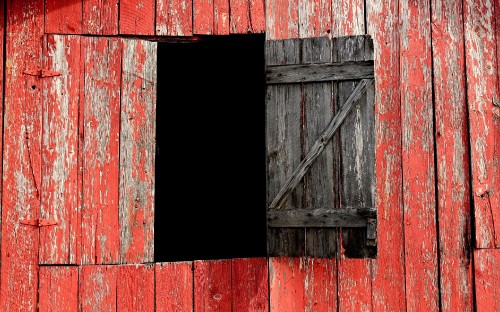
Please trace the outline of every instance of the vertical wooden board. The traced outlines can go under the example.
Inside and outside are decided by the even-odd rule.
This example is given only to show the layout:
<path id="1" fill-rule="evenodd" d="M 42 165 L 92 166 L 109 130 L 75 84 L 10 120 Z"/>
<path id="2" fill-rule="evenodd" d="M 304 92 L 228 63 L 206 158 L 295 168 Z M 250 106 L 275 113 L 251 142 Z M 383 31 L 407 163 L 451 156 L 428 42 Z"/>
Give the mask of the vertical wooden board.
<path id="1" fill-rule="evenodd" d="M 142 312 L 155 311 L 155 276 L 154 265 L 135 264 L 137 265 L 122 265 L 118 266 L 117 288 L 117 311 L 138 311 Z"/>
<path id="2" fill-rule="evenodd" d="M 298 0 L 265 0 L 266 24 L 266 39 L 269 40 L 293 38 L 299 38 L 299 29 Z"/>
<path id="3" fill-rule="evenodd" d="M 365 33 L 365 11 L 364 0 L 332 0 L 332 25 L 331 34 L 333 37 L 337 37 L 349 35 L 360 35 Z"/>
<path id="4" fill-rule="evenodd" d="M 120 105 L 121 41 L 115 38 L 95 37 L 85 37 L 84 42 L 85 82 L 84 116 L 83 169 L 83 191 L 82 224 L 82 264 L 104 264 L 115 263 L 119 262 L 120 244 L 119 221 L 119 151 Z"/>
<path id="5" fill-rule="evenodd" d="M 325 208 L 337 208 L 339 203 L 338 188 L 338 145 L 330 141 L 306 173 L 304 177 L 304 199 L 302 208 L 306 209 Z M 332 94 L 334 85 L 330 82 L 305 83 L 302 87 L 303 111 L 304 116 L 302 129 L 303 147 L 303 155 L 307 154 L 313 145 L 323 132 L 333 116 L 334 112 L 334 106 Z M 306 231 L 306 255 L 312 257 L 336 257 L 338 252 L 338 229 L 325 228 L 317 229 L 309 227 Z M 311 38 L 303 39 L 302 48 L 302 63 L 327 63 L 332 62 L 332 41 L 327 37 Z"/>
<path id="6" fill-rule="evenodd" d="M 213 0 L 213 19 L 214 17 L 213 34 L 216 35 L 225 35 L 229 34 L 229 29 L 230 15 L 229 10 L 229 0 Z"/>
<path id="7" fill-rule="evenodd" d="M 249 0 L 230 0 L 230 32 L 236 34 L 241 34 L 250 33 L 252 28 L 251 29 L 250 12 L 250 5 Z"/>
<path id="8" fill-rule="evenodd" d="M 83 3 L 83 28 L 82 32 L 85 34 L 106 35 L 114 35 L 118 34 L 119 0 L 84 0 Z"/>
<path id="9" fill-rule="evenodd" d="M 265 4 L 265 0 L 249 0 L 250 13 L 250 22 L 252 33 L 264 33 L 266 29 L 266 23 Z"/>
<path id="10" fill-rule="evenodd" d="M 377 259 L 371 260 L 372 266 L 372 302 L 374 311 L 402 311 L 406 310 L 405 301 L 404 244 L 403 225 L 401 153 L 401 116 L 399 61 L 399 24 L 398 1 L 375 0 L 367 2 L 367 20 L 368 32 L 374 39 L 374 55 L 375 87 L 377 91 L 375 95 L 375 115 L 376 137 L 375 158 L 376 194 L 375 201 L 377 212 L 377 246 L 378 250 Z"/>
<path id="11" fill-rule="evenodd" d="M 331 32 L 332 26 L 332 2 L 338 2 L 331 0 L 299 0 L 299 9 L 298 13 L 299 19 L 299 38 L 320 37 L 318 36 L 328 37 Z"/>
<path id="12" fill-rule="evenodd" d="M 402 114 L 402 145 L 404 228 L 407 307 L 409 311 L 435 311 L 439 309 L 436 221 L 435 176 L 433 127 L 432 78 L 432 67 L 430 33 L 430 10 L 428 1 L 413 1 L 401 0 L 400 8 L 402 23 L 401 32 L 401 92 Z"/>
<path id="13" fill-rule="evenodd" d="M 500 131 L 498 121 L 500 114 L 498 88 L 497 53 L 495 26 L 494 1 L 488 0 L 475 1 L 469 0 L 464 2 L 464 21 L 467 85 L 467 96 L 469 108 L 469 120 L 472 174 L 472 187 L 474 208 L 476 248 L 491 248 L 500 247 L 500 222 L 494 222 L 500 219 L 500 198 L 498 194 L 500 178 L 498 152 L 500 145 L 498 137 Z"/>
<path id="14" fill-rule="evenodd" d="M 39 312 L 65 312 L 78 311 L 78 299 L 79 271 L 77 266 L 41 266 L 39 272 Z"/>
<path id="15" fill-rule="evenodd" d="M 156 149 L 155 132 L 156 134 L 155 123 L 157 64 L 157 43 L 141 40 L 123 39 L 121 94 L 120 158 L 120 183 L 119 190 L 120 194 L 119 209 L 121 252 L 120 250 L 121 263 L 138 263 L 154 261 L 154 202 L 155 180 L 155 153 Z"/>
<path id="16" fill-rule="evenodd" d="M 232 260 L 232 311 L 269 311 L 268 292 L 268 273 L 267 258 L 239 258 Z"/>
<path id="17" fill-rule="evenodd" d="M 500 310 L 500 272 L 498 269 L 500 266 L 500 249 L 483 249 L 479 250 L 474 250 L 474 267 L 475 283 L 476 303 L 476 307 L 475 311 L 481 312 L 498 311 Z"/>
<path id="18" fill-rule="evenodd" d="M 162 312 L 193 311 L 193 262 L 170 262 L 168 263 L 157 263 L 155 266 L 155 292 L 156 312 Z"/>
<path id="19" fill-rule="evenodd" d="M 119 34 L 144 35 L 154 35 L 155 31 L 155 13 L 156 11 L 155 0 L 119 0 Z"/>
<path id="20" fill-rule="evenodd" d="M 82 34 L 83 1 L 67 0 L 45 0 L 45 32 L 48 33 L 71 34 Z"/>
<path id="21" fill-rule="evenodd" d="M 79 252 L 80 210 L 78 203 L 78 143 L 79 138 L 78 134 L 79 112 L 81 102 L 80 95 L 80 89 L 83 84 L 83 63 L 81 59 L 80 37 L 72 36 L 48 35 L 46 51 L 46 68 L 59 72 L 60 76 L 44 79 L 43 97 L 42 170 L 42 186 L 40 218 L 58 222 L 57 226 L 40 227 L 40 245 L 39 264 L 77 264 Z"/>
<path id="22" fill-rule="evenodd" d="M 6 1 L 8 16 L 6 16 L 5 69 L 5 86 L 3 125 L 3 154 L 2 207 L 1 264 L 0 311 L 35 311 L 37 302 L 38 280 L 38 252 L 39 232 L 36 226 L 21 224 L 21 222 L 39 218 L 41 183 L 42 85 L 39 78 L 23 74 L 25 70 L 37 69 L 41 67 L 43 24 L 43 0 Z"/>
<path id="23" fill-rule="evenodd" d="M 117 286 L 118 266 L 112 265 L 84 265 L 79 267 L 80 269 L 79 296 L 80 308 L 81 312 L 117 311 Z"/>
<path id="24" fill-rule="evenodd" d="M 192 0 L 157 0 L 156 17 L 156 35 L 163 36 L 191 36 L 193 33 L 193 7 Z"/>
<path id="25" fill-rule="evenodd" d="M 232 298 L 231 291 L 231 260 L 199 260 L 194 262 L 194 311 L 231 311 Z"/>
<path id="26" fill-rule="evenodd" d="M 432 2 L 432 27 L 434 102 L 435 103 L 437 170 L 440 270 L 440 298 L 442 311 L 472 311 L 472 268 L 470 260 L 471 255 L 470 202 L 468 135 L 465 77 L 465 63 L 463 31 L 463 21 L 462 2 L 440 0 Z"/>
<path id="27" fill-rule="evenodd" d="M 370 260 L 364 259 L 340 259 L 339 262 L 338 278 L 339 296 L 339 311 L 374 311 L 372 300 L 372 289 L 370 271 Z M 391 308 L 387 308 L 388 311 L 395 311 Z"/>
<path id="28" fill-rule="evenodd" d="M 215 21 L 214 12 L 214 0 L 193 0 L 193 33 L 203 35 L 209 35 L 214 33 L 214 19 Z"/>
<path id="29" fill-rule="evenodd" d="M 267 158 L 267 201 L 269 205 L 289 177 L 301 161 L 301 135 L 302 103 L 301 86 L 297 84 L 288 84 L 286 85 L 268 85 L 266 89 L 266 138 Z M 270 256 L 300 256 L 304 254 L 305 238 L 305 229 L 269 228 L 268 233 L 268 251 Z M 301 48 L 300 41 L 295 39 L 266 41 L 266 65 L 289 64 L 300 64 L 300 54 Z M 303 184 L 301 183 L 295 189 L 284 204 L 282 208 L 302 208 L 302 192 Z"/>
<path id="30" fill-rule="evenodd" d="M 336 259 L 333 258 L 329 259 L 306 258 L 306 275 L 304 279 L 305 307 L 304 311 L 311 312 L 333 312 L 338 311 L 337 300 L 337 268 Z"/>
<path id="31" fill-rule="evenodd" d="M 270 311 L 281 311 L 294 312 L 305 311 L 306 303 L 304 282 L 306 278 L 306 273 L 305 262 L 307 258 L 299 257 L 269 257 L 269 299 Z"/>

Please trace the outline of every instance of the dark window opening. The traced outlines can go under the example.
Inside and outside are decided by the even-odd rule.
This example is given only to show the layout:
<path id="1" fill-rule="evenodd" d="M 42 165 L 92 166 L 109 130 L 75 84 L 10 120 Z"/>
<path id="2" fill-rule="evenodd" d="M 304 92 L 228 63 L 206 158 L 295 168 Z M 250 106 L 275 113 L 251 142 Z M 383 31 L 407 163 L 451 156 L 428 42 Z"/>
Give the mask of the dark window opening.
<path id="1" fill-rule="evenodd" d="M 238 258 L 251 257 L 265 257 L 267 252 L 266 231 L 265 96 L 264 35 L 203 36 L 196 42 L 176 43 L 158 42 L 158 75 L 156 115 L 156 138 L 157 142 L 155 192 L 155 262 Z"/>

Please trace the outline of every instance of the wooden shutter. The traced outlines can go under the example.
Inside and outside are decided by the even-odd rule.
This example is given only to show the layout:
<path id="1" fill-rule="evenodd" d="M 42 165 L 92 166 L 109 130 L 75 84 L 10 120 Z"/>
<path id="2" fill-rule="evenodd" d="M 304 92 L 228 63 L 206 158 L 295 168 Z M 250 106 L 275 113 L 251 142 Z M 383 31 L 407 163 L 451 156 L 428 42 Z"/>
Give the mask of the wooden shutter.
<path id="1" fill-rule="evenodd" d="M 268 228 L 268 250 L 270 256 L 293 256 L 338 257 L 341 243 L 346 257 L 376 257 L 376 211 L 374 203 L 375 178 L 374 173 L 375 138 L 373 47 L 371 36 L 350 36 L 330 39 L 325 37 L 300 39 L 274 40 L 266 42 L 266 105 Z"/>

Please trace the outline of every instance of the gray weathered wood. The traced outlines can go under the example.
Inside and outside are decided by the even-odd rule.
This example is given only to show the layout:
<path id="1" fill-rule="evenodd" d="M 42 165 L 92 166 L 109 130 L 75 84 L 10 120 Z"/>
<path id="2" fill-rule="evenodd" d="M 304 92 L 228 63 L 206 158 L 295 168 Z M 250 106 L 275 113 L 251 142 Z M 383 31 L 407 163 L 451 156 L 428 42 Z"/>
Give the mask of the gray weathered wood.
<path id="1" fill-rule="evenodd" d="M 318 208 L 316 209 L 273 209 L 268 211 L 267 216 L 268 227 L 304 227 L 308 228 L 317 227 L 367 227 L 369 219 L 376 217 L 376 208 L 361 208 L 339 209 L 330 209 Z"/>
<path id="2" fill-rule="evenodd" d="M 270 66 L 266 67 L 266 83 L 271 84 L 293 83 L 308 82 L 333 81 L 344 80 L 354 80 L 374 78 L 373 60 L 363 61 L 352 61 L 317 64 L 315 60 L 308 60 L 313 64 L 289 65 L 284 65 Z M 314 38 L 313 40 L 323 39 L 331 41 L 326 37 L 322 38 Z"/>

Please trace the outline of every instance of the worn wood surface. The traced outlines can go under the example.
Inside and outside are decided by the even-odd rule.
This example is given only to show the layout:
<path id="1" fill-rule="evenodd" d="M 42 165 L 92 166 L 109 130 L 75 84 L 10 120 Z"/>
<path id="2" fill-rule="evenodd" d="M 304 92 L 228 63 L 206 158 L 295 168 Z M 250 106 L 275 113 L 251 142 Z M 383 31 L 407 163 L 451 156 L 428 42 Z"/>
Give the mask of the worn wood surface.
<path id="1" fill-rule="evenodd" d="M 338 287 L 341 292 L 339 294 L 339 311 L 377 311 L 373 309 L 372 297 L 371 272 L 371 265 L 370 260 L 364 259 L 351 259 L 341 258 L 338 262 Z M 392 311 L 392 306 L 387 308 Z"/>
<path id="2" fill-rule="evenodd" d="M 155 35 L 156 0 L 119 0 L 119 34 L 145 35 Z"/>
<path id="3" fill-rule="evenodd" d="M 367 218 L 376 218 L 376 208 L 358 208 L 344 209 L 340 210 L 336 209 L 310 208 L 312 209 L 272 209 L 268 211 L 268 227 L 305 227 L 309 228 L 316 227 L 367 227 Z M 328 239 L 326 236 L 320 239 Z"/>
<path id="4" fill-rule="evenodd" d="M 48 33 L 71 34 L 80 34 L 82 31 L 82 23 L 83 7 L 82 2 L 71 0 L 45 0 L 45 32 Z"/>
<path id="5" fill-rule="evenodd" d="M 269 311 L 269 306 L 268 293 L 269 289 L 268 284 L 268 273 L 267 258 L 239 258 L 231 261 L 232 308 L 232 311 L 263 311 L 261 312 Z"/>
<path id="6" fill-rule="evenodd" d="M 273 40 L 295 38 L 299 38 L 299 23 L 298 6 L 299 0 L 269 0 L 265 1 L 266 27 L 266 40 Z M 329 12 L 325 12 L 323 13 L 329 14 Z"/>
<path id="7" fill-rule="evenodd" d="M 193 32 L 193 0 L 156 0 L 156 35 L 163 36 L 191 36 Z"/>
<path id="8" fill-rule="evenodd" d="M 332 27 L 332 3 L 336 2 L 338 1 L 326 0 L 298 0 L 298 20 L 299 32 L 298 36 L 301 38 L 320 37 L 327 37 L 330 35 Z"/>
<path id="9" fill-rule="evenodd" d="M 193 311 L 193 262 L 170 262 L 168 263 L 156 263 L 155 268 L 155 292 L 156 312 L 163 312 Z"/>
<path id="10" fill-rule="evenodd" d="M 155 267 L 151 264 L 135 264 L 133 265 L 121 265 L 118 267 L 117 278 L 117 311 L 142 311 L 146 312 L 151 311 L 155 311 Z"/>
<path id="11" fill-rule="evenodd" d="M 231 285 L 231 260 L 216 260 L 194 261 L 194 311 L 231 311 L 232 302 Z"/>
<path id="12" fill-rule="evenodd" d="M 117 311 L 117 279 L 119 266 L 111 265 L 84 265 L 79 267 L 80 271 L 79 294 L 79 299 L 81 310 L 83 312 Z"/>
<path id="13" fill-rule="evenodd" d="M 263 0 L 230 0 L 230 33 L 233 34 L 261 33 L 265 31 L 265 18 L 264 9 L 265 5 Z"/>
<path id="14" fill-rule="evenodd" d="M 83 22 L 82 30 L 84 34 L 103 35 L 114 35 L 118 34 L 119 0 L 87 0 L 83 1 L 83 12 L 82 16 Z"/>
<path id="15" fill-rule="evenodd" d="M 39 272 L 39 312 L 65 312 L 78 311 L 79 307 L 78 297 L 79 287 L 79 268 L 76 266 L 41 266 Z"/>
<path id="16" fill-rule="evenodd" d="M 213 0 L 193 0 L 193 34 L 206 34 L 206 35 L 214 33 L 214 15 Z"/>
<path id="17" fill-rule="evenodd" d="M 364 0 L 344 0 L 336 1 L 332 0 L 332 26 L 331 35 L 334 37 L 338 37 L 350 35 L 360 35 L 365 34 L 365 11 Z"/>
<path id="18" fill-rule="evenodd" d="M 473 311 L 483 312 L 500 310 L 500 272 L 498 269 L 500 265 L 500 249 L 476 249 L 474 253 L 475 290 L 476 298 L 476 309 Z"/>

